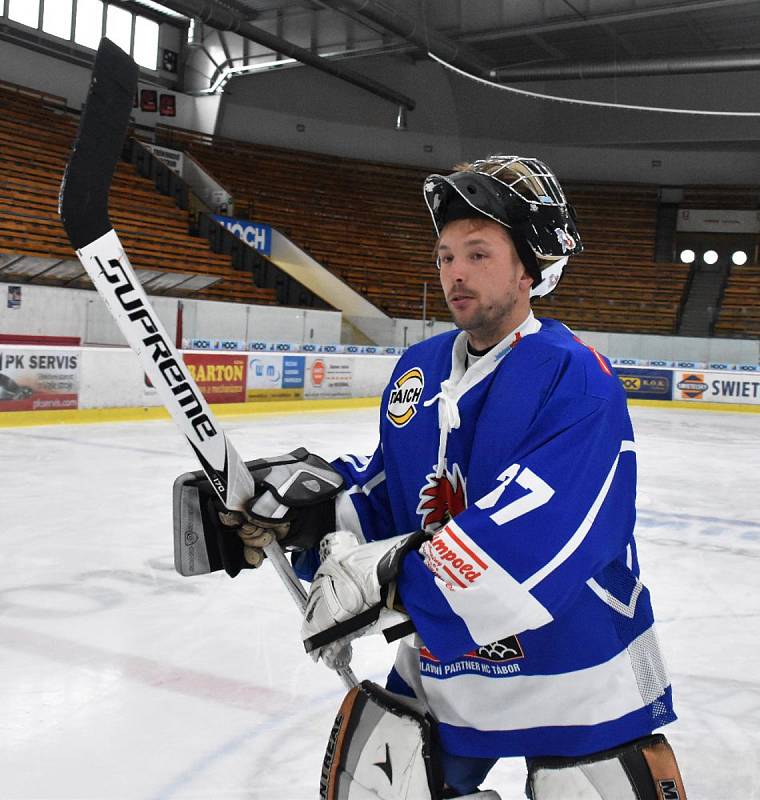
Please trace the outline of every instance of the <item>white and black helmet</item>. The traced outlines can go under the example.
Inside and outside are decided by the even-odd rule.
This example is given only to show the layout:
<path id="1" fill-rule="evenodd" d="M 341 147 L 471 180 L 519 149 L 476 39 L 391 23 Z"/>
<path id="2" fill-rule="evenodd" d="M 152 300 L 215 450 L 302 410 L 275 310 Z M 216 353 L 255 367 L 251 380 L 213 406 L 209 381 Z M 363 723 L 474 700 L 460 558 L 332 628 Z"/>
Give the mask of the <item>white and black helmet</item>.
<path id="1" fill-rule="evenodd" d="M 533 280 L 531 297 L 546 295 L 556 287 L 569 256 L 582 252 L 582 243 L 576 227 L 574 210 L 568 203 L 556 176 L 544 163 L 536 159 L 504 155 L 497 155 L 472 163 L 465 170 L 448 175 L 432 174 L 424 182 L 424 196 L 438 236 L 448 222 L 460 218 L 487 217 L 508 228 L 520 258 Z"/>

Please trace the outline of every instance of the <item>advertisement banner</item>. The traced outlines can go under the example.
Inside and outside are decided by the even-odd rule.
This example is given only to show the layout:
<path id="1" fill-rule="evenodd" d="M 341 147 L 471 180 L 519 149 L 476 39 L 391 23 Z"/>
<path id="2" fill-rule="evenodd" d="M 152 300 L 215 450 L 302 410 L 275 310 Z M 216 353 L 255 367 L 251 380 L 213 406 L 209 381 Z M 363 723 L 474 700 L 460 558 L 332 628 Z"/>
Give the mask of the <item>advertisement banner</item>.
<path id="1" fill-rule="evenodd" d="M 183 175 L 183 152 L 165 147 L 146 143 L 144 146 L 153 153 L 152 154 L 176 173 L 181 176 Z"/>
<path id="2" fill-rule="evenodd" d="M 760 378 L 743 374 L 690 370 L 686 371 L 677 371 L 674 376 L 673 399 L 686 401 L 760 405 Z"/>
<path id="3" fill-rule="evenodd" d="M 25 350 L 3 349 L 0 353 L 0 411 L 14 411 L 72 409 L 78 408 L 80 357 L 79 351 L 41 350 L 32 352 Z"/>
<path id="4" fill-rule="evenodd" d="M 323 355 L 306 357 L 304 389 L 304 396 L 308 398 L 339 398 L 352 396 L 353 372 L 353 360 L 347 357 Z"/>
<path id="5" fill-rule="evenodd" d="M 680 209 L 677 218 L 677 231 L 682 232 L 698 232 L 739 233 L 744 234 L 760 232 L 760 212 L 756 210 L 697 209 Z"/>
<path id="6" fill-rule="evenodd" d="M 16 309 L 21 307 L 22 293 L 22 289 L 20 285 L 9 285 L 7 288 L 7 307 L 10 309 Z"/>
<path id="7" fill-rule="evenodd" d="M 672 400 L 673 371 L 668 369 L 650 369 L 630 367 L 616 366 L 614 368 L 624 389 L 629 398 L 661 400 Z"/>
<path id="8" fill-rule="evenodd" d="M 282 388 L 286 390 L 297 390 L 302 398 L 305 378 L 305 356 L 296 356 L 288 355 L 282 357 L 283 365 Z"/>
<path id="9" fill-rule="evenodd" d="M 256 354 L 248 357 L 247 387 L 246 399 L 252 401 L 274 399 L 301 399 L 304 395 L 304 357 L 273 354 Z"/>
<path id="10" fill-rule="evenodd" d="M 242 355 L 231 355 L 211 352 L 183 353 L 183 358 L 192 376 L 195 380 L 204 396 L 209 403 L 221 403 L 244 402 L 246 398 L 246 357 Z"/>
<path id="11" fill-rule="evenodd" d="M 258 251 L 267 256 L 271 255 L 271 227 L 267 224 L 215 214 L 213 218 L 220 223 L 232 233 Z"/>

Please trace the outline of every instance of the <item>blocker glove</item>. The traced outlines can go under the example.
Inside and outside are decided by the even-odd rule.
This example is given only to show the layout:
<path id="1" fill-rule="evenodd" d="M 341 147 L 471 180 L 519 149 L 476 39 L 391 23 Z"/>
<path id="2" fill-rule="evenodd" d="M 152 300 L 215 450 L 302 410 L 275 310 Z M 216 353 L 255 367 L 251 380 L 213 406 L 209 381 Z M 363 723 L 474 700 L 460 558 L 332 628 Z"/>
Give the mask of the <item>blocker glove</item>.
<path id="1" fill-rule="evenodd" d="M 361 545 L 353 532 L 337 531 L 324 537 L 320 543 L 321 564 L 311 585 L 302 627 L 302 637 L 306 649 L 315 661 L 322 657 L 330 667 L 341 647 L 349 647 L 350 640 L 371 633 L 375 633 L 408 620 L 407 615 L 396 609 L 403 608 L 395 592 L 395 581 L 404 557 L 431 537 L 427 532 L 419 531 Z"/>
<path id="2" fill-rule="evenodd" d="M 322 458 L 300 448 L 284 455 L 245 462 L 256 484 L 256 492 L 244 512 L 230 511 L 223 507 L 203 472 L 185 473 L 176 479 L 173 492 L 174 511 L 175 568 L 182 575 L 202 574 L 224 568 L 232 578 L 242 569 L 258 567 L 264 560 L 264 547 L 276 538 L 283 548 L 298 550 L 315 547 L 325 534 L 335 529 L 335 497 L 344 488 L 343 478 Z"/>

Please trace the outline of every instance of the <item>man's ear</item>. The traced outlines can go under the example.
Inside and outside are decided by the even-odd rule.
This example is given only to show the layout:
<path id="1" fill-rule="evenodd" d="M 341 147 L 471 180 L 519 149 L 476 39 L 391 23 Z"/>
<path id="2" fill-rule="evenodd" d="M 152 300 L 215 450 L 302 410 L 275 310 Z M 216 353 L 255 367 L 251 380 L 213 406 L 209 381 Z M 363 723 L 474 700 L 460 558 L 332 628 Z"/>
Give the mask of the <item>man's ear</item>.
<path id="1" fill-rule="evenodd" d="M 518 279 L 519 289 L 525 291 L 529 293 L 534 283 L 533 278 L 529 274 L 527 270 L 524 265 L 520 262 L 521 273 Z"/>

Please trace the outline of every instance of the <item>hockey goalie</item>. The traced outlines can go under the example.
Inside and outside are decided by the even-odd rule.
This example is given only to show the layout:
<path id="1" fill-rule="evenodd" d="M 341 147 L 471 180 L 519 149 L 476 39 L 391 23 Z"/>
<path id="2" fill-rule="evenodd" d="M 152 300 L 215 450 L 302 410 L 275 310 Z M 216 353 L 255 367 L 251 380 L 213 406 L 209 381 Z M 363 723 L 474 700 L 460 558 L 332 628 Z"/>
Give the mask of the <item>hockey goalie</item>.
<path id="1" fill-rule="evenodd" d="M 203 519 L 203 541 L 219 543 L 213 559 L 232 572 L 262 563 L 261 546 L 274 539 L 293 552 L 298 575 L 311 582 L 302 631 L 307 651 L 334 668 L 348 664 L 351 638 L 382 630 L 403 636 L 385 688 L 396 698 L 407 698 L 432 720 L 429 732 L 419 738 L 421 753 L 431 752 L 426 793 L 407 787 L 390 795 L 363 783 L 365 794 L 326 794 L 332 797 L 453 797 L 475 793 L 498 758 L 526 758 L 528 796 L 537 800 L 578 798 L 683 800 L 685 793 L 673 752 L 659 728 L 675 720 L 669 679 L 659 650 L 649 593 L 641 580 L 635 540 L 636 445 L 624 393 L 608 360 L 557 321 L 535 317 L 530 301 L 555 289 L 570 258 L 583 249 L 573 211 L 552 171 L 537 159 L 496 155 L 424 180 L 424 197 L 432 218 L 441 288 L 458 329 L 410 347 L 399 360 L 381 400 L 379 445 L 371 457 L 343 456 L 311 476 L 309 454 L 292 454 L 298 464 L 273 466 L 273 476 L 255 475 L 260 494 L 243 516 L 221 518 L 210 508 Z M 382 707 L 386 696 L 368 693 L 366 702 Z M 349 751 L 361 775 L 362 757 Z M 367 723 L 348 727 L 349 739 Z"/>
<path id="2" fill-rule="evenodd" d="M 569 259 L 583 248 L 574 215 L 552 170 L 536 159 L 501 155 L 459 166 L 449 175 L 429 175 L 422 187 L 431 216 L 442 292 L 458 329 L 413 346 L 399 359 L 381 400 L 379 445 L 370 457 L 344 455 L 330 463 L 304 450 L 243 463 L 222 430 L 146 298 L 108 218 L 106 196 L 127 128 L 138 68 L 118 47 L 102 40 L 78 137 L 62 183 L 60 210 L 64 227 L 84 266 L 204 470 L 179 476 L 174 485 L 175 566 L 185 576 L 225 569 L 232 577 L 270 562 L 303 612 L 302 638 L 307 652 L 348 677 L 352 639 L 380 632 L 400 643 L 385 688 L 353 682 L 329 736 L 320 794 L 331 800 L 436 800 L 497 795 L 479 788 L 498 759 L 519 756 L 527 762 L 526 794 L 534 800 L 683 800 L 686 795 L 673 752 L 659 728 L 675 720 L 670 685 L 659 649 L 649 594 L 642 582 L 634 537 L 636 448 L 623 390 L 608 361 L 557 321 L 535 317 L 529 302 L 554 290 Z M 310 585 L 307 597 L 296 574 Z"/>

